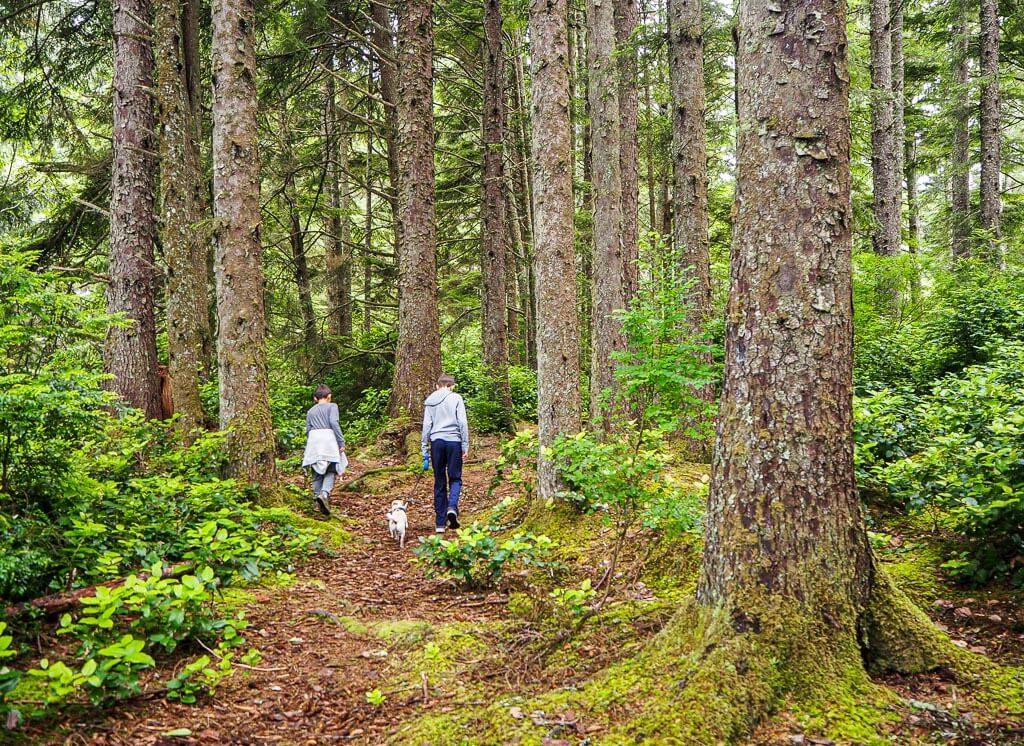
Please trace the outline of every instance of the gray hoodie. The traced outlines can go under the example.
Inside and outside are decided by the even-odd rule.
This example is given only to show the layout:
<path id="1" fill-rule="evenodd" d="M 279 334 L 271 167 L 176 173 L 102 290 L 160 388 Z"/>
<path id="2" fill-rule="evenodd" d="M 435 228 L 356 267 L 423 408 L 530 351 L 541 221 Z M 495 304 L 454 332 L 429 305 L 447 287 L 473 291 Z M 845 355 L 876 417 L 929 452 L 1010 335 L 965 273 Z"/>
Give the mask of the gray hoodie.
<path id="1" fill-rule="evenodd" d="M 464 402 L 461 396 L 446 388 L 436 389 L 425 401 L 421 446 L 424 455 L 428 452 L 430 440 L 461 441 L 463 453 L 469 450 L 469 431 Z"/>

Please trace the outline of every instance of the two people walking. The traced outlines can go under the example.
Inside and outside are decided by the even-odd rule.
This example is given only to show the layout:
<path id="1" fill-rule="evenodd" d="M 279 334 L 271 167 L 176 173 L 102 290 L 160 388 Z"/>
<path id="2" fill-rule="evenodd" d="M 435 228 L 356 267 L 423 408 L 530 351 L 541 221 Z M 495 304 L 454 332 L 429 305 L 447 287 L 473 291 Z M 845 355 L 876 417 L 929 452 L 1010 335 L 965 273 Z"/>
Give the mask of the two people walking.
<path id="1" fill-rule="evenodd" d="M 444 373 L 438 378 L 436 390 L 425 399 L 421 437 L 421 445 L 425 471 L 431 463 L 434 471 L 435 532 L 443 534 L 447 526 L 454 529 L 459 528 L 459 497 L 461 492 L 463 463 L 469 452 L 469 431 L 464 399 L 454 391 L 455 383 L 453 376 Z M 310 470 L 314 503 L 322 514 L 330 516 L 330 493 L 338 476 L 342 475 L 347 467 L 344 438 L 340 427 L 338 406 L 331 402 L 332 391 L 328 386 L 321 384 L 314 392 L 314 404 L 306 414 L 306 445 L 301 466 Z"/>

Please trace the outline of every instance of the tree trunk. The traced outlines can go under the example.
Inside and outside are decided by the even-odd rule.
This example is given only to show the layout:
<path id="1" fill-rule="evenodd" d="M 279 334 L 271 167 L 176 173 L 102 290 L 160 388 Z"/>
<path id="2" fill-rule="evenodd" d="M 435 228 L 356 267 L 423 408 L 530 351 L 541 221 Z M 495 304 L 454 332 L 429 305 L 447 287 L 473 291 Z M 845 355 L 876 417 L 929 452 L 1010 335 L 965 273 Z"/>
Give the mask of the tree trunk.
<path id="1" fill-rule="evenodd" d="M 208 274 L 209 232 L 206 226 L 206 185 L 200 164 L 196 135 L 198 113 L 192 108 L 198 104 L 190 89 L 190 54 L 185 43 L 195 35 L 189 28 L 189 9 L 178 0 L 158 0 L 155 25 L 158 42 L 157 66 L 160 114 L 161 240 L 167 271 L 166 303 L 168 358 L 174 411 L 181 416 L 181 430 L 187 440 L 193 431 L 206 425 L 200 394 L 200 385 L 212 345 L 208 306 Z"/>
<path id="2" fill-rule="evenodd" d="M 949 166 L 951 174 L 951 210 L 952 236 L 951 249 L 954 259 L 969 258 L 971 253 L 970 158 L 970 106 L 968 100 L 968 80 L 969 41 L 966 12 L 960 3 L 957 21 L 952 30 L 953 46 L 952 54 L 955 94 L 953 106 L 953 143 Z"/>
<path id="3" fill-rule="evenodd" d="M 349 217 L 351 206 L 347 181 L 349 166 L 349 134 L 340 127 L 338 114 L 346 109 L 346 96 L 344 86 L 339 89 L 335 84 L 334 73 L 337 67 L 333 52 L 328 58 L 328 74 L 325 79 L 323 124 L 327 170 L 326 177 L 330 210 L 325 238 L 328 305 L 327 325 L 329 335 L 336 338 L 351 337 L 353 326 L 352 299 L 352 256 Z"/>
<path id="4" fill-rule="evenodd" d="M 161 417 L 159 379 L 157 369 L 155 306 L 156 271 L 153 246 L 156 235 L 155 213 L 154 156 L 157 147 L 152 95 L 154 66 L 151 46 L 153 14 L 151 0 L 126 0 L 114 6 L 113 119 L 113 155 L 111 177 L 109 276 L 106 298 L 108 313 L 122 313 L 129 325 L 109 328 L 104 349 L 104 368 L 114 376 L 109 386 L 126 404 L 141 409 L 147 418 Z"/>
<path id="5" fill-rule="evenodd" d="M 483 166 L 481 246 L 482 300 L 482 336 L 484 364 L 488 374 L 494 381 L 506 412 L 512 412 L 508 373 L 509 358 L 506 314 L 507 302 L 506 275 L 506 240 L 504 188 L 504 143 L 506 123 L 504 99 L 504 55 L 502 43 L 502 21 L 501 0 L 484 0 L 483 76 L 484 80 L 482 125 L 483 131 Z M 506 424 L 511 431 L 514 424 L 510 415 Z"/>
<path id="6" fill-rule="evenodd" d="M 433 101 L 432 80 L 433 44 L 431 0 L 400 0 L 398 8 L 399 55 L 398 60 L 397 141 L 402 177 L 399 183 L 398 220 L 402 240 L 399 258 L 399 329 L 389 413 L 393 418 L 408 417 L 418 421 L 423 401 L 432 389 L 441 370 L 436 269 L 436 247 Z"/>
<path id="7" fill-rule="evenodd" d="M 618 102 L 619 106 L 620 141 L 621 204 L 624 300 L 626 304 L 636 295 L 638 282 L 639 241 L 638 228 L 639 196 L 638 85 L 638 69 L 637 52 L 632 36 L 639 20 L 638 0 L 614 0 L 616 48 L 619 66 Z"/>
<path id="8" fill-rule="evenodd" d="M 874 251 L 881 256 L 895 256 L 900 250 L 900 214 L 897 164 L 899 160 L 895 135 L 893 92 L 893 56 L 890 23 L 892 6 L 889 0 L 871 0 L 870 25 L 871 69 L 871 89 L 873 213 L 874 218 L 873 243 Z"/>
<path id="9" fill-rule="evenodd" d="M 513 276 L 517 289 L 519 314 L 522 318 L 522 364 L 536 369 L 536 350 L 533 296 L 531 290 L 532 261 L 528 244 L 526 244 L 521 231 L 521 221 L 518 212 L 518 202 L 515 197 L 510 183 L 506 195 L 508 223 L 512 238 L 511 245 L 515 250 L 512 265 L 514 272 Z"/>
<path id="10" fill-rule="evenodd" d="M 366 186 L 363 244 L 363 302 L 362 329 L 364 337 L 368 336 L 372 329 L 371 299 L 373 266 L 372 262 L 373 240 L 373 193 L 374 183 L 371 165 L 373 151 L 372 140 L 372 131 L 367 135 L 367 154 L 365 174 Z"/>
<path id="11" fill-rule="evenodd" d="M 654 126 L 653 122 L 654 116 L 651 99 L 651 86 L 649 78 L 645 82 L 644 90 L 646 121 L 646 131 L 645 135 L 647 155 L 646 164 L 646 185 L 647 189 L 649 232 L 657 232 L 659 228 L 657 216 L 656 184 L 655 173 L 655 147 Z"/>
<path id="12" fill-rule="evenodd" d="M 255 14 L 253 0 L 216 0 L 212 6 L 214 215 L 215 271 L 217 284 L 218 354 L 221 429 L 230 430 L 227 446 L 230 457 L 229 469 L 233 475 L 252 482 L 267 483 L 275 477 L 274 438 L 267 391 L 266 330 L 260 215 L 260 165 L 258 153 L 256 79 L 254 44 Z"/>
<path id="13" fill-rule="evenodd" d="M 573 203 L 570 140 L 568 49 L 565 0 L 531 0 L 529 19 L 533 83 L 532 90 L 534 233 L 536 288 L 538 380 L 538 439 L 542 449 L 550 446 L 559 434 L 578 432 L 580 425 L 579 366 L 579 334 L 576 316 L 575 283 L 567 280 L 575 275 L 573 224 Z M 543 450 L 538 463 L 539 495 L 541 502 L 552 498 L 560 488 L 553 462 L 543 457 Z"/>
<path id="14" fill-rule="evenodd" d="M 385 117 L 384 138 L 387 154 L 390 188 L 387 192 L 394 220 L 394 229 L 396 261 L 400 261 L 402 240 L 398 201 L 401 177 L 399 162 L 397 105 L 398 101 L 397 59 L 391 27 L 391 19 L 388 7 L 383 0 L 370 0 L 372 22 L 371 39 L 373 56 L 378 62 L 380 91 Z"/>
<path id="15" fill-rule="evenodd" d="M 305 352 L 308 361 L 315 359 L 319 345 L 316 324 L 316 319 L 313 307 L 310 277 L 305 247 L 305 234 L 297 204 L 293 176 L 289 174 L 285 186 L 285 193 L 288 205 L 289 223 L 289 240 L 292 258 L 293 275 L 297 286 L 302 327 L 302 335 Z"/>
<path id="16" fill-rule="evenodd" d="M 669 65 L 672 99 L 672 131 L 673 205 L 677 266 L 692 282 L 688 295 L 694 332 L 699 333 L 712 314 L 708 224 L 707 160 L 705 126 L 705 101 L 703 67 L 703 20 L 700 0 L 669 0 Z M 713 397 L 713 388 L 707 393 Z"/>
<path id="17" fill-rule="evenodd" d="M 611 315 L 625 305 L 624 263 L 622 225 L 622 191 L 620 149 L 620 113 L 618 99 L 619 76 L 616 67 L 613 5 L 605 0 L 588 0 L 587 9 L 587 85 L 590 110 L 593 168 L 593 279 L 591 333 L 590 412 L 592 421 L 600 417 L 604 390 L 614 388 L 612 354 L 626 349 L 621 323 Z"/>
<path id="18" fill-rule="evenodd" d="M 891 0 L 893 4 L 893 12 L 891 22 L 892 79 L 893 117 L 893 135 L 895 156 L 896 210 L 900 225 L 902 225 L 903 190 L 905 173 L 905 145 L 906 135 L 905 112 L 905 85 L 904 20 L 903 0 Z"/>
<path id="19" fill-rule="evenodd" d="M 980 0 L 980 72 L 982 80 L 980 112 L 981 169 L 980 180 L 980 210 L 981 228 L 988 232 L 985 242 L 985 255 L 987 260 L 1002 267 L 1003 259 L 1001 232 L 1001 203 L 1000 184 L 1001 162 L 999 63 L 999 21 L 997 0 Z"/>
<path id="20" fill-rule="evenodd" d="M 964 657 L 875 569 L 854 484 L 852 436 L 852 221 L 845 4 L 843 0 L 801 0 L 783 7 L 769 0 L 750 0 L 740 5 L 738 73 L 741 117 L 738 128 L 737 213 L 732 251 L 730 296 L 727 314 L 725 385 L 719 417 L 697 601 L 702 615 L 693 656 L 699 660 L 682 680 L 679 730 L 697 732 L 688 724 L 701 721 L 706 743 L 738 740 L 788 694 L 813 697 L 817 691 L 844 697 L 870 684 L 863 667 L 919 670 Z"/>

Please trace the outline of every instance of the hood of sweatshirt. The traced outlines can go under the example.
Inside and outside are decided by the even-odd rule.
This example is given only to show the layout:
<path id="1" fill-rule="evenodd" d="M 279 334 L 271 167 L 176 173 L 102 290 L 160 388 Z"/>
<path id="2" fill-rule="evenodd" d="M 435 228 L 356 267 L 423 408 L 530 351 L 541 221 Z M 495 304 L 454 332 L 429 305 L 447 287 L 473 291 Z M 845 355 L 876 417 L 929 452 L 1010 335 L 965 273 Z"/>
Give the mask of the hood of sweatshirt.
<path id="1" fill-rule="evenodd" d="M 455 393 L 445 388 L 441 389 L 438 389 L 429 395 L 425 401 L 425 406 L 436 406 Z"/>

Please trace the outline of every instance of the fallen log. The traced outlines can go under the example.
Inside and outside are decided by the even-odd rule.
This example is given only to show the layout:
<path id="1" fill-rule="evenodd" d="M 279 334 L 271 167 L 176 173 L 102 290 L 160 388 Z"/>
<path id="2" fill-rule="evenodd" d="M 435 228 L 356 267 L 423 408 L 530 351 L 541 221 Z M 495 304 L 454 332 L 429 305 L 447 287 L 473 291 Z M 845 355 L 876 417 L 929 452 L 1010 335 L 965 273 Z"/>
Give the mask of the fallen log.
<path id="1" fill-rule="evenodd" d="M 52 616 L 66 612 L 78 607 L 82 599 L 95 595 L 97 588 L 102 587 L 114 588 L 123 585 L 130 576 L 126 576 L 83 588 L 44 596 L 7 607 L 4 611 L 5 618 L 13 619 L 31 610 L 37 610 L 46 616 Z M 174 565 L 163 570 L 161 578 L 175 578 L 185 574 L 194 567 L 193 561 Z M 133 575 L 144 580 L 151 577 L 151 573 L 144 571 Z"/>

